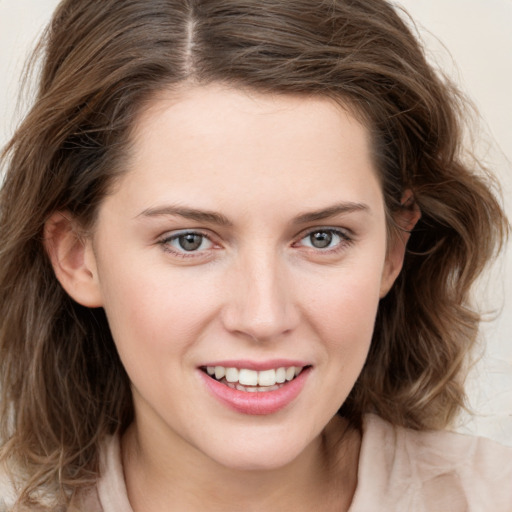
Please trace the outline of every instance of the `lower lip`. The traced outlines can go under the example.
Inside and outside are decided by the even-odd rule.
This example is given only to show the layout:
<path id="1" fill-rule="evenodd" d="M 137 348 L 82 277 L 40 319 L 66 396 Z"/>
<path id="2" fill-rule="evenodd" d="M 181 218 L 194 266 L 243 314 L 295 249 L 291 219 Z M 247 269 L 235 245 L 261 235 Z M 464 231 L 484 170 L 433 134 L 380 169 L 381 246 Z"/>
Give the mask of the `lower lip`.
<path id="1" fill-rule="evenodd" d="M 209 390 L 220 402 L 239 413 L 250 415 L 269 415 L 277 412 L 289 405 L 300 393 L 310 372 L 311 368 L 306 368 L 295 379 L 287 382 L 277 390 L 256 392 L 246 392 L 231 388 L 228 386 L 215 380 L 200 370 L 199 371 L 205 383 Z"/>

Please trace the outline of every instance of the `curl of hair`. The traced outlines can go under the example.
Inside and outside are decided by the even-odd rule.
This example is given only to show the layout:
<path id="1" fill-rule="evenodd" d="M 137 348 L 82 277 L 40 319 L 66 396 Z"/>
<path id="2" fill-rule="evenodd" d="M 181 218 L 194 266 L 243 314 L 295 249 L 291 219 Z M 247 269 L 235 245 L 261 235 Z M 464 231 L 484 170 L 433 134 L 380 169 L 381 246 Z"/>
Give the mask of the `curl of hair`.
<path id="1" fill-rule="evenodd" d="M 218 82 L 274 94 L 323 95 L 350 107 L 364 122 L 372 134 L 375 160 L 382 182 L 391 231 L 405 190 L 411 190 L 422 216 L 411 235 L 402 273 L 389 294 L 380 303 L 370 354 L 361 375 L 340 412 L 357 425 L 363 413 L 373 411 L 394 424 L 420 429 L 445 427 L 464 403 L 463 378 L 468 355 L 477 335 L 479 316 L 469 305 L 471 286 L 504 238 L 508 226 L 485 172 L 464 162 L 460 134 L 461 100 L 456 90 L 430 67 L 414 35 L 396 11 L 383 0 L 88 0 L 61 2 L 39 48 L 45 53 L 36 102 L 4 152 L 6 174 L 0 197 L 0 317 L 1 459 L 20 470 L 20 506 L 36 506 L 44 488 L 65 508 L 73 492 L 93 484 L 98 472 L 98 452 L 104 436 L 125 430 L 133 416 L 129 380 L 119 360 L 103 310 L 84 308 L 69 298 L 57 282 L 43 244 L 43 224 L 54 211 L 68 211 L 86 227 L 93 227 L 97 208 L 130 157 L 130 130 L 144 106 L 161 90 Z"/>

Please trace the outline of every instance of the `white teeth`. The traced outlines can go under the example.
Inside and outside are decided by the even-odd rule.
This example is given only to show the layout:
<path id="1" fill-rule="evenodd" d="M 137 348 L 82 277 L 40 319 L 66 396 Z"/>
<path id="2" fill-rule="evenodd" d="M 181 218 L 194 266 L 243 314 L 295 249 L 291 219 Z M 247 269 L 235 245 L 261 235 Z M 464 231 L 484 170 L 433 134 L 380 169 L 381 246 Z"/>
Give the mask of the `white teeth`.
<path id="1" fill-rule="evenodd" d="M 226 368 L 225 375 L 226 380 L 233 383 L 238 382 L 239 378 L 239 370 L 236 368 Z"/>
<path id="2" fill-rule="evenodd" d="M 276 370 L 276 383 L 284 383 L 286 379 L 286 368 L 282 367 Z"/>
<path id="3" fill-rule="evenodd" d="M 258 372 L 258 384 L 261 386 L 272 386 L 276 384 L 276 371 L 273 369 L 269 370 L 263 371 Z"/>
<path id="4" fill-rule="evenodd" d="M 290 381 L 301 373 L 304 367 L 281 367 L 274 369 L 259 371 L 252 370 L 244 368 L 239 369 L 234 367 L 212 366 L 207 366 L 206 371 L 211 376 L 215 376 L 216 380 L 221 380 L 225 377 L 226 381 L 232 385 L 229 386 L 237 389 L 242 388 L 241 390 L 251 392 L 261 390 L 270 390 L 280 388 L 275 384 L 282 384 L 287 381 Z M 246 390 L 245 386 L 249 386 Z"/>
<path id="5" fill-rule="evenodd" d="M 258 372 L 253 370 L 245 369 L 240 369 L 239 374 L 238 380 L 240 384 L 247 386 L 256 386 L 258 383 Z"/>
<path id="6" fill-rule="evenodd" d="M 224 367 L 220 366 L 216 366 L 214 370 L 215 376 L 216 379 L 218 380 L 222 379 L 225 375 L 226 374 L 226 370 Z"/>

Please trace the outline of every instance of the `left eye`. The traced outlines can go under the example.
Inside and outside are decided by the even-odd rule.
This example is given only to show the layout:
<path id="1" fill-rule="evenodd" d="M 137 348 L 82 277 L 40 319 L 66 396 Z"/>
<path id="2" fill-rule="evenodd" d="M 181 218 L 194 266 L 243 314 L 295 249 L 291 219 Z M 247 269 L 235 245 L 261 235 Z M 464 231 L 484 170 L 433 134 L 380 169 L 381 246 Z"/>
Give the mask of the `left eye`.
<path id="1" fill-rule="evenodd" d="M 334 230 L 326 229 L 310 232 L 299 241 L 305 246 L 317 249 L 327 249 L 335 247 L 339 245 L 348 238 L 344 234 L 338 231 Z"/>
<path id="2" fill-rule="evenodd" d="M 164 242 L 175 250 L 181 252 L 194 252 L 211 248 L 213 245 L 211 241 L 203 234 L 194 232 L 183 232 L 167 238 Z"/>

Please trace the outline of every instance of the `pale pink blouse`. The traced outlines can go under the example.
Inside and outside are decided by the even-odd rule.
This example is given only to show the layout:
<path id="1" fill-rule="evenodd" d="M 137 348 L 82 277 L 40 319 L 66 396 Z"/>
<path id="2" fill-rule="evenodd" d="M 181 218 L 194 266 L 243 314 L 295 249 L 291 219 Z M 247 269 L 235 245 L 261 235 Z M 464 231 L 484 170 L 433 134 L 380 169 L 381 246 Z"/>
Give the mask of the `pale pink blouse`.
<path id="1" fill-rule="evenodd" d="M 512 447 L 505 447 L 487 439 L 447 432 L 419 432 L 391 425 L 377 416 L 369 414 L 364 417 L 362 442 L 359 463 L 357 488 L 349 512 L 512 512 Z M 96 487 L 75 503 L 73 510 L 84 512 L 133 512 L 128 500 L 121 462 L 119 439 L 114 437 L 109 439 L 102 454 L 101 475 Z M 0 511 L 9 509 L 2 507 L 0 498 Z"/>
<path id="2" fill-rule="evenodd" d="M 447 432 L 420 432 L 393 426 L 375 415 L 365 415 L 359 464 L 357 489 L 349 512 L 512 512 L 512 448 L 502 446 L 487 439 Z M 117 438 L 112 438 L 107 444 L 103 459 L 102 476 L 95 491 L 87 496 L 87 505 L 80 509 L 86 512 L 133 512 L 128 501 L 121 463 L 119 443 Z"/>

